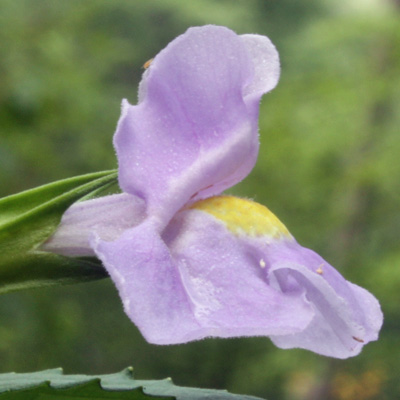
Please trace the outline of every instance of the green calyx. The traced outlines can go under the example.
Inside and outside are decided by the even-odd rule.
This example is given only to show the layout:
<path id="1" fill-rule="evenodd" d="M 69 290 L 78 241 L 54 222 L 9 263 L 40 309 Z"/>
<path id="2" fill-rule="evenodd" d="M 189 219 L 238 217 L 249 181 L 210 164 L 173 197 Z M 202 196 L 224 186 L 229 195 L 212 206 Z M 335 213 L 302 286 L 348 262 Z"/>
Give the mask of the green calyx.
<path id="1" fill-rule="evenodd" d="M 40 245 L 51 236 L 59 224 L 62 216 L 69 206 L 80 200 L 93 198 L 101 195 L 110 193 L 117 186 L 117 171 L 106 171 L 69 178 L 0 199 L 0 294 L 21 289 L 94 280 L 107 277 L 107 273 L 96 258 L 71 258 L 50 253 L 39 250 Z"/>

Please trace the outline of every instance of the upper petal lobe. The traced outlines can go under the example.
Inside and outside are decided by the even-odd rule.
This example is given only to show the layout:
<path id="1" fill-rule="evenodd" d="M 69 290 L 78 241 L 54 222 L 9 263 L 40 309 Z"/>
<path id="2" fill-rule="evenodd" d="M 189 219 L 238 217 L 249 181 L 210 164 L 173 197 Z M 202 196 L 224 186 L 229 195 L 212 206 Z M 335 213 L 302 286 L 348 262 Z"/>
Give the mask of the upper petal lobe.
<path id="1" fill-rule="evenodd" d="M 255 64 L 258 60 L 255 45 L 248 49 L 246 41 L 225 27 L 208 26 L 200 28 L 192 28 L 172 42 L 158 54 L 144 75 L 140 88 L 138 105 L 132 106 L 125 102 L 114 140 L 118 158 L 120 187 L 125 191 L 145 199 L 148 213 L 165 225 L 180 208 L 188 202 L 219 193 L 241 180 L 250 172 L 256 160 L 258 149 L 258 103 L 248 99 L 250 93 L 259 100 L 263 92 L 271 89 L 272 84 L 260 85 L 260 90 L 250 89 L 254 80 L 260 81 L 261 76 L 271 74 L 271 80 L 277 80 L 278 59 L 276 51 L 272 44 L 266 44 L 258 51 L 264 51 L 268 46 L 271 56 L 271 64 L 264 64 L 262 72 Z"/>

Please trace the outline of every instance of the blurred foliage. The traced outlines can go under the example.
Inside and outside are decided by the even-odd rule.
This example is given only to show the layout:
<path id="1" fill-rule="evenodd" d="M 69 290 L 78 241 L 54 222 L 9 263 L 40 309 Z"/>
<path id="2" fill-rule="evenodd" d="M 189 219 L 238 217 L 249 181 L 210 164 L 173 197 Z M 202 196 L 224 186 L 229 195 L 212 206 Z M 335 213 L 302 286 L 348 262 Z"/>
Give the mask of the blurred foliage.
<path id="1" fill-rule="evenodd" d="M 0 372 L 16 371 L 22 372 L 63 366 L 67 373 L 108 373 L 134 364 L 137 378 L 157 379 L 172 376 L 177 384 L 218 388 L 274 399 L 301 400 L 398 399 L 400 391 L 398 378 L 400 337 L 400 249 L 398 242 L 400 227 L 400 164 L 397 159 L 400 152 L 400 25 L 398 1 L 370 1 L 361 6 L 361 1 L 297 0 L 201 0 L 183 1 L 89 0 L 2 0 L 0 4 L 0 161 L 0 195 L 6 195 L 57 179 L 116 167 L 116 161 L 111 144 L 122 98 L 126 97 L 134 104 L 143 63 L 189 26 L 210 23 L 226 25 L 239 33 L 252 32 L 269 35 L 281 52 L 282 78 L 278 87 L 264 98 L 260 114 L 261 151 L 257 166 L 249 177 L 232 191 L 237 194 L 252 197 L 271 208 L 283 221 L 302 244 L 319 252 L 350 280 L 370 290 L 380 299 L 385 315 L 385 324 L 379 341 L 368 345 L 357 358 L 342 361 L 332 360 L 305 351 L 276 349 L 266 338 L 207 340 L 180 346 L 157 347 L 147 344 L 124 314 L 115 289 L 110 281 L 5 295 L 0 300 Z"/>

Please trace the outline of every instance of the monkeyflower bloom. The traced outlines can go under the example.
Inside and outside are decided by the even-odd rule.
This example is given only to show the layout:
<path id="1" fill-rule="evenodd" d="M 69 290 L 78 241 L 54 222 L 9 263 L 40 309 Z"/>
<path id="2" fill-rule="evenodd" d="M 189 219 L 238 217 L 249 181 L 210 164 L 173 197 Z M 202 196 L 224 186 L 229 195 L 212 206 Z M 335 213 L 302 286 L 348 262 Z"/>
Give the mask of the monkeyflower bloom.
<path id="1" fill-rule="evenodd" d="M 177 344 L 209 337 L 268 336 L 280 348 L 304 348 L 327 356 L 346 358 L 358 354 L 366 343 L 376 339 L 382 323 L 382 314 L 377 300 L 366 290 L 345 280 L 338 272 L 316 253 L 299 245 L 283 224 L 265 207 L 250 200 L 220 194 L 241 180 L 253 169 L 258 153 L 258 117 L 260 97 L 275 87 L 279 77 L 279 58 L 276 50 L 268 38 L 256 35 L 237 35 L 225 27 L 205 26 L 190 29 L 173 41 L 157 55 L 144 73 L 139 89 L 139 102 L 134 107 L 124 100 L 114 142 L 119 164 L 119 183 L 123 193 L 77 203 L 65 213 L 58 231 L 43 247 L 47 250 L 70 256 L 98 256 L 117 287 L 126 312 L 149 342 L 157 344 Z"/>

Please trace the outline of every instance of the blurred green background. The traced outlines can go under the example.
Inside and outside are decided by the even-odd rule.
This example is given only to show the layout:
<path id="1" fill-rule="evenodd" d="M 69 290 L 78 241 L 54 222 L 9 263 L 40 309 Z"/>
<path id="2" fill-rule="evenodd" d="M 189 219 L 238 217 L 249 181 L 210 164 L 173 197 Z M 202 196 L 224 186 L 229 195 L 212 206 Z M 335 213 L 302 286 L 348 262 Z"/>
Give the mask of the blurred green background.
<path id="1" fill-rule="evenodd" d="M 349 279 L 373 292 L 380 299 L 385 315 L 385 323 L 379 341 L 369 344 L 358 357 L 347 360 L 333 360 L 301 350 L 279 350 L 266 338 L 206 340 L 185 345 L 160 347 L 147 344 L 123 312 L 116 290 L 109 280 L 93 283 L 7 294 L 0 297 L 0 372 L 21 372 L 63 366 L 66 373 L 109 373 L 133 364 L 138 378 L 163 378 L 170 375 L 177 384 L 228 389 L 233 392 L 251 394 L 274 400 L 329 400 L 398 399 L 400 395 L 400 216 L 399 212 L 400 196 L 400 5 L 398 1 L 346 0 L 145 0 L 0 0 L 0 197 L 65 177 L 117 167 L 111 141 L 119 115 L 121 98 L 127 97 L 134 104 L 143 65 L 171 40 L 190 26 L 211 23 L 225 25 L 240 33 L 267 34 L 280 50 L 283 76 L 278 87 L 263 99 L 260 115 L 261 150 L 257 166 L 247 179 L 231 191 L 237 194 L 252 197 L 271 208 L 289 228 L 300 243 L 317 251 Z"/>

